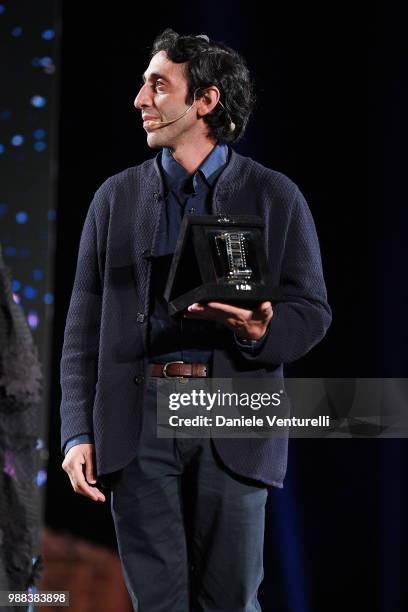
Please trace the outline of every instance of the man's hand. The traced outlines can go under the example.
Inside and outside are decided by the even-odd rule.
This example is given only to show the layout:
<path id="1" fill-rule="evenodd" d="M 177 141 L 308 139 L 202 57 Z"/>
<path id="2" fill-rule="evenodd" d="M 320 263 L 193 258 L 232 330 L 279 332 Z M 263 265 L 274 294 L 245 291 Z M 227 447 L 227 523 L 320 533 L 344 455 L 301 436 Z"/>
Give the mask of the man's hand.
<path id="1" fill-rule="evenodd" d="M 195 303 L 188 307 L 188 311 L 183 316 L 186 318 L 213 320 L 222 323 L 234 332 L 238 336 L 245 339 L 258 340 L 266 333 L 268 325 L 273 316 L 272 302 L 268 301 L 260 304 L 257 308 L 250 310 L 227 304 L 218 302 L 209 302 L 205 304 Z"/>
<path id="2" fill-rule="evenodd" d="M 106 499 L 102 492 L 96 487 L 91 487 L 88 483 L 96 483 L 94 467 L 95 465 L 94 455 L 95 449 L 94 444 L 88 443 L 83 444 L 78 444 L 69 449 L 62 464 L 62 468 L 66 471 L 70 479 L 73 488 L 75 492 L 90 498 L 95 501 L 99 501 L 104 502 Z M 82 467 L 85 466 L 85 471 Z"/>

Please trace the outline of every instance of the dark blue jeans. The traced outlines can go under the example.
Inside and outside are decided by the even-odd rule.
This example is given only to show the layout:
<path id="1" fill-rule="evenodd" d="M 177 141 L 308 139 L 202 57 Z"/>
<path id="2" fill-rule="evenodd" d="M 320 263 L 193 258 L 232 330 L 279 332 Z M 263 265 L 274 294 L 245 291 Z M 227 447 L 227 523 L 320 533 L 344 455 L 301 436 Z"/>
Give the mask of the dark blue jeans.
<path id="1" fill-rule="evenodd" d="M 265 510 L 268 489 L 264 484 L 236 475 L 223 465 L 210 438 L 156 438 L 156 379 L 150 377 L 147 391 L 142 440 L 135 457 L 130 464 L 118 472 L 111 487 L 111 507 L 124 576 L 135 610 L 139 612 L 253 612 L 261 610 L 257 597 L 257 591 L 263 577 L 263 553 Z M 175 380 L 175 391 L 183 391 L 183 384 Z"/>

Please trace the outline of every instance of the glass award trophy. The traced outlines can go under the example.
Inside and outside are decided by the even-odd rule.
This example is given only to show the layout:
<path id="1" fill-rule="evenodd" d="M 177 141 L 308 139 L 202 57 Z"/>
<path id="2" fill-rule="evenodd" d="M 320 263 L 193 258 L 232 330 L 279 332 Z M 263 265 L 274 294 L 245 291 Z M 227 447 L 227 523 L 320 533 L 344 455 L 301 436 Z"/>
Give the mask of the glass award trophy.
<path id="1" fill-rule="evenodd" d="M 264 223 L 260 217 L 250 216 L 235 216 L 193 215 L 184 217 L 172 262 L 164 295 L 171 315 L 179 314 L 194 302 L 218 301 L 245 306 L 253 306 L 262 301 L 273 299 L 272 287 L 268 285 L 267 264 L 264 246 Z"/>

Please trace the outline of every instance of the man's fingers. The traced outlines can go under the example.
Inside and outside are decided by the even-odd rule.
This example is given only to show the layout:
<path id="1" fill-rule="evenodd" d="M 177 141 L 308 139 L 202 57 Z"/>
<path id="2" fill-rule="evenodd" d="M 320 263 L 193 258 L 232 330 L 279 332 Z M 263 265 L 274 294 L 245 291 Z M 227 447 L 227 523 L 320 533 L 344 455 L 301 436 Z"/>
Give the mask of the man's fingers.
<path id="1" fill-rule="evenodd" d="M 271 302 L 270 301 L 266 301 L 266 302 L 261 303 L 259 307 L 260 312 L 264 314 L 265 316 L 269 316 L 271 315 L 273 311 Z"/>
<path id="2" fill-rule="evenodd" d="M 94 475 L 94 462 L 93 460 L 91 461 L 86 461 L 85 473 L 86 481 L 91 484 L 95 484 L 96 483 L 96 479 Z"/>
<path id="3" fill-rule="evenodd" d="M 91 487 L 86 481 L 84 475 L 82 471 L 74 476 L 76 487 L 76 492 L 86 496 L 96 501 L 105 501 L 105 497 L 100 490 L 96 487 Z"/>
<path id="4" fill-rule="evenodd" d="M 94 445 L 89 443 L 76 445 L 69 450 L 62 465 L 63 469 L 67 472 L 73 488 L 75 492 L 86 496 L 95 501 L 105 501 L 105 497 L 101 491 L 97 488 L 87 483 L 96 483 L 94 464 Z"/>
<path id="5" fill-rule="evenodd" d="M 69 474 L 72 486 L 75 492 L 83 495 L 95 501 L 105 501 L 105 497 L 101 491 L 96 487 L 92 487 L 87 483 L 84 475 L 80 465 L 78 468 L 74 469 L 73 473 Z"/>
<path id="6" fill-rule="evenodd" d="M 207 305 L 210 309 L 216 312 L 224 313 L 236 316 L 237 318 L 248 317 L 250 316 L 252 311 L 248 309 L 225 303 L 219 302 L 208 302 Z"/>
<path id="7" fill-rule="evenodd" d="M 189 306 L 187 312 L 184 316 L 187 318 L 195 318 L 199 319 L 210 318 L 219 319 L 221 315 L 224 319 L 226 314 L 231 315 L 242 321 L 253 319 L 258 320 L 260 319 L 265 320 L 272 316 L 272 305 L 270 301 L 265 301 L 252 310 L 221 302 L 209 302 L 205 304 L 196 303 Z"/>
<path id="8" fill-rule="evenodd" d="M 249 316 L 251 312 L 250 310 L 241 308 L 230 304 L 219 302 L 209 302 L 205 304 L 193 304 L 189 306 L 186 315 L 187 318 L 191 316 L 191 318 L 205 318 L 212 317 L 215 319 L 220 315 L 231 314 L 241 318 L 243 316 Z"/>

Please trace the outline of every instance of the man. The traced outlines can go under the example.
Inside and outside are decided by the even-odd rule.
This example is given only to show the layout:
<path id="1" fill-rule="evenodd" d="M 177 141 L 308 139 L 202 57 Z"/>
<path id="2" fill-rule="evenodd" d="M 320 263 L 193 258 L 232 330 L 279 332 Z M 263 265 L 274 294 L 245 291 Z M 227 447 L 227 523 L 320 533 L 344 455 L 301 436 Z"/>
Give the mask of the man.
<path id="1" fill-rule="evenodd" d="M 84 225 L 73 292 L 68 314 L 61 366 L 62 404 L 62 447 L 66 454 L 63 466 L 75 491 L 96 501 L 106 501 L 95 479 L 111 488 L 111 505 L 124 575 L 135 610 L 183 612 L 190 610 L 259 611 L 257 591 L 263 576 L 262 562 L 265 506 L 268 486 L 282 487 L 287 461 L 287 439 L 164 439 L 156 437 L 156 383 L 159 376 L 174 377 L 174 389 L 179 391 L 187 377 L 247 378 L 282 376 L 282 364 L 302 357 L 324 336 L 331 319 L 322 272 L 317 238 L 310 211 L 298 188 L 286 177 L 234 152 L 228 144 L 242 137 L 255 99 L 248 71 L 239 53 L 204 36 L 180 36 L 168 29 L 156 39 L 135 105 L 141 113 L 149 147 L 159 150 L 157 157 L 108 179 L 95 194 Z M 183 214 L 256 214 L 265 220 L 267 258 L 273 284 L 292 296 L 274 305 L 268 300 L 252 310 L 222 303 L 192 304 L 179 323 L 168 317 L 163 291 Z"/>

